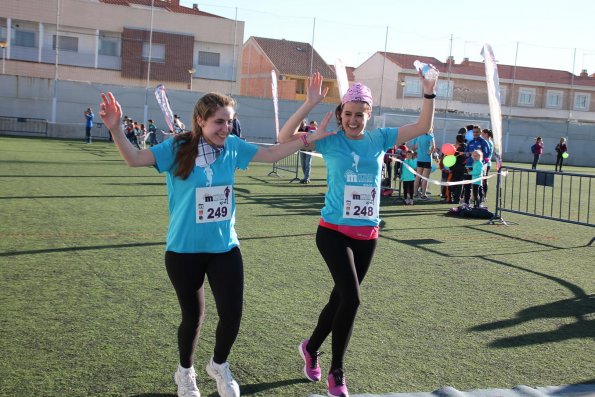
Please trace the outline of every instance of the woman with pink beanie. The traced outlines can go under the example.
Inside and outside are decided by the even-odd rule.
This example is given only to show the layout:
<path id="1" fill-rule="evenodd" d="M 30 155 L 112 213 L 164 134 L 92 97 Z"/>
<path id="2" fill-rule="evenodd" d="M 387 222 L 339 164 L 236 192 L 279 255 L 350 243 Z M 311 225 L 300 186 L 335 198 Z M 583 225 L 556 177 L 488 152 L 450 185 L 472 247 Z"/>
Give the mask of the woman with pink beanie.
<path id="1" fill-rule="evenodd" d="M 321 370 L 318 360 L 320 347 L 332 332 L 332 354 L 330 368 L 327 379 L 328 396 L 349 396 L 345 380 L 344 357 L 351 336 L 356 315 L 360 302 L 360 285 L 368 270 L 377 245 L 380 221 L 379 214 L 382 164 L 386 151 L 401 142 L 406 142 L 431 130 L 433 122 L 436 80 L 425 79 L 420 75 L 423 96 L 421 111 L 417 122 L 397 128 L 381 128 L 366 130 L 367 122 L 371 119 L 373 102 L 371 90 L 361 83 L 356 83 L 350 87 L 335 111 L 335 117 L 339 128 L 336 134 L 311 144 L 311 148 L 322 154 L 327 168 L 327 190 L 316 237 L 317 246 L 328 268 L 335 283 L 328 302 L 321 312 L 314 330 L 310 337 L 302 341 L 297 349 L 305 363 L 304 374 L 308 380 L 317 381 L 321 379 Z M 300 121 L 304 119 L 311 107 L 305 104 L 285 123 L 287 127 L 279 136 L 280 143 L 303 139 L 304 132 L 297 132 Z M 328 113 L 318 128 L 325 131 L 333 113 Z"/>

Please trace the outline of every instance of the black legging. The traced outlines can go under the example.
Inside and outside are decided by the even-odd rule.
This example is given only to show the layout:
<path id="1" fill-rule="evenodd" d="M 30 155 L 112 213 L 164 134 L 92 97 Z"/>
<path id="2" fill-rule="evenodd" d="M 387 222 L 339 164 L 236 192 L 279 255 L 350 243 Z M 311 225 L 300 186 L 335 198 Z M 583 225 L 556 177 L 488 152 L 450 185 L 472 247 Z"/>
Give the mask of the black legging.
<path id="1" fill-rule="evenodd" d="M 486 196 L 487 198 L 488 186 L 488 180 L 487 178 L 482 180 L 483 192 L 483 200 L 485 201 Z M 491 168 L 492 167 L 488 164 L 485 168 L 483 176 L 488 176 Z"/>
<path id="2" fill-rule="evenodd" d="M 461 184 L 451 186 L 451 199 L 452 203 L 456 204 L 460 204 L 461 193 L 463 188 Z M 463 180 L 465 175 L 464 170 L 458 169 L 453 169 L 452 172 L 450 182 L 458 182 Z"/>
<path id="3" fill-rule="evenodd" d="M 556 171 L 562 171 L 563 162 L 564 158 L 562 156 L 563 153 L 562 152 L 557 154 L 555 168 Z"/>
<path id="4" fill-rule="evenodd" d="M 184 254 L 167 251 L 165 257 L 166 268 L 177 295 L 181 310 L 182 319 L 178 329 L 178 344 L 181 366 L 187 368 L 192 366 L 195 347 L 200 333 L 200 327 L 204 319 L 204 280 L 207 275 L 216 304 L 219 320 L 216 330 L 214 353 L 214 361 L 219 364 L 226 362 L 232 346 L 238 334 L 242 315 L 243 299 L 243 263 L 240 249 L 236 247 L 227 252 L 216 254 L 204 253 Z"/>
<path id="5" fill-rule="evenodd" d="M 317 246 L 328 267 L 335 284 L 328 302 L 321 312 L 316 326 L 307 346 L 311 354 L 318 350 L 328 335 L 332 332 L 332 356 L 331 369 L 342 368 L 345 354 L 351 335 L 355 318 L 360 302 L 360 285 L 370 266 L 378 240 L 358 240 L 350 238 L 334 230 L 319 226 L 317 231 L 316 240 Z"/>
<path id="6" fill-rule="evenodd" d="M 411 181 L 403 181 L 403 191 L 404 189 L 403 197 L 406 199 L 413 199 L 414 194 L 413 189 L 414 191 L 414 182 L 413 180 Z"/>

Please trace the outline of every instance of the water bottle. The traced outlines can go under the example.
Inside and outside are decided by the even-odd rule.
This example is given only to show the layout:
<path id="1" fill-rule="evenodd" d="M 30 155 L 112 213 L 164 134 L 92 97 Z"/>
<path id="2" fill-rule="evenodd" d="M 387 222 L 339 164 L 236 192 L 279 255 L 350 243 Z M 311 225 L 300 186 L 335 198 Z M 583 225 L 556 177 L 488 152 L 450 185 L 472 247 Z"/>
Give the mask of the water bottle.
<path id="1" fill-rule="evenodd" d="M 438 72 L 427 64 L 422 62 L 418 60 L 414 60 L 414 66 L 419 72 L 420 70 L 422 75 L 425 79 L 432 80 L 436 80 L 438 77 Z"/>

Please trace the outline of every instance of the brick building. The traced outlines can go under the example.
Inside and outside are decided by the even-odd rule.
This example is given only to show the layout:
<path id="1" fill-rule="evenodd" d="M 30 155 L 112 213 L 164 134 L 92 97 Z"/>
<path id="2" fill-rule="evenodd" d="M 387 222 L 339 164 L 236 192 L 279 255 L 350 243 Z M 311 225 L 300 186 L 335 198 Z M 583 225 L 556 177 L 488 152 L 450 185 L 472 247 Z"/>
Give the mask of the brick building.
<path id="1" fill-rule="evenodd" d="M 432 57 L 418 55 L 376 52 L 354 70 L 355 79 L 369 86 L 373 93 L 377 104 L 387 108 L 417 109 L 422 92 L 420 82 L 413 63 L 416 59 L 435 65 L 441 73 L 437 88 L 437 110 L 453 113 L 478 114 L 488 114 L 489 112 L 484 63 L 465 60 L 456 64 L 453 58 L 448 59 L 444 62 Z M 501 102 L 503 115 L 514 117 L 525 117 L 586 122 L 595 122 L 595 75 L 590 75 L 584 70 L 578 76 L 566 71 L 506 65 L 498 65 Z"/>
<path id="2" fill-rule="evenodd" d="M 196 4 L 192 8 L 181 6 L 177 0 L 49 0 L 40 2 L 35 0 L 5 0 L 0 10 L 0 42 L 7 42 L 3 50 L 4 73 L 28 77 L 108 83 L 129 86 L 142 86 L 164 82 L 171 88 L 232 93 L 238 72 L 243 38 L 244 23 L 200 11 Z"/>
<path id="3" fill-rule="evenodd" d="M 335 72 L 312 47 L 309 43 L 298 42 L 281 39 L 250 37 L 244 44 L 242 49 L 241 88 L 241 94 L 247 96 L 272 97 L 271 82 L 271 71 L 275 70 L 278 80 L 278 93 L 279 99 L 297 100 L 301 101 L 305 99 L 308 78 L 312 72 L 320 72 L 324 78 L 324 85 L 329 87 L 329 92 L 324 102 L 338 102 L 338 90 Z"/>

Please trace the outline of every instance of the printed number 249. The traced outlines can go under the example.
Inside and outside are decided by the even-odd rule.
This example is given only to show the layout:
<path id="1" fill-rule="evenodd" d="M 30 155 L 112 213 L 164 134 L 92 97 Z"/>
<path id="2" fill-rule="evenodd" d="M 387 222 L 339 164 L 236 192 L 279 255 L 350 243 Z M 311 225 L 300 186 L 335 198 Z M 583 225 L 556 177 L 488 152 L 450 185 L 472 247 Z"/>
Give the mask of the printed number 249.
<path id="1" fill-rule="evenodd" d="M 207 218 L 209 219 L 213 219 L 217 218 L 226 217 L 228 212 L 227 207 L 223 206 L 225 207 L 217 207 L 216 209 L 212 208 L 208 208 L 207 213 L 208 211 L 208 215 Z"/>

